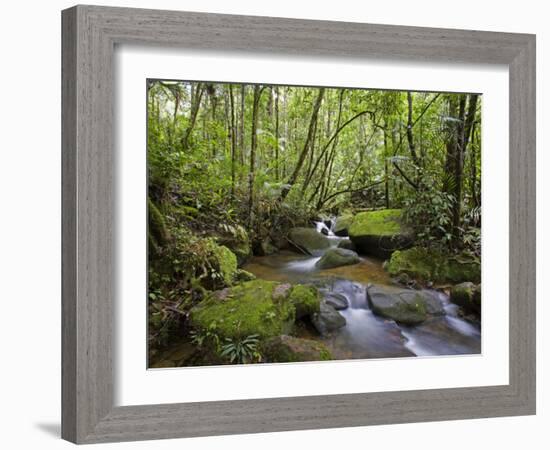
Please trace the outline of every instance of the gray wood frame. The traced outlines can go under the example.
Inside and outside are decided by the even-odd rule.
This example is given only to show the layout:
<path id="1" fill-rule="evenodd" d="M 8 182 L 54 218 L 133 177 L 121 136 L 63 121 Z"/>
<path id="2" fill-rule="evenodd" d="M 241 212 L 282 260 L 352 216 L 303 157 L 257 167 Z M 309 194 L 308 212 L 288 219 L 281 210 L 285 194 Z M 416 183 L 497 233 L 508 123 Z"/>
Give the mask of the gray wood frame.
<path id="1" fill-rule="evenodd" d="M 62 12 L 62 180 L 63 232 L 62 259 L 62 437 L 77 443 L 86 443 L 357 426 L 380 424 L 535 414 L 535 39 L 533 35 L 335 22 L 86 6 L 76 6 Z M 250 400 L 114 407 L 112 358 L 114 274 L 113 251 L 113 51 L 117 43 L 151 44 L 167 47 L 265 52 L 269 54 L 284 54 L 355 58 L 373 57 L 422 61 L 508 64 L 510 80 L 510 378 L 509 385 L 482 387 Z"/>

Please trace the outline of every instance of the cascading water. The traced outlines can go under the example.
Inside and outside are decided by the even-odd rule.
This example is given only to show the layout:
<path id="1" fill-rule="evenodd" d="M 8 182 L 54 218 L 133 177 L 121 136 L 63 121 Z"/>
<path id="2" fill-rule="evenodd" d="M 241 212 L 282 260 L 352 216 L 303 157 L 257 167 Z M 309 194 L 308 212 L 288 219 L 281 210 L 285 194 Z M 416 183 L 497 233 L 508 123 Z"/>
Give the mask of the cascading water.
<path id="1" fill-rule="evenodd" d="M 359 264 L 321 271 L 316 268 L 316 263 L 321 256 L 306 256 L 288 252 L 283 252 L 274 255 L 255 258 L 244 268 L 259 277 L 270 280 L 295 283 L 311 283 L 317 286 L 325 296 L 333 294 L 345 297 L 349 307 L 338 311 L 346 320 L 346 325 L 325 338 L 321 338 L 330 349 L 335 359 L 356 359 L 463 354 L 480 354 L 481 342 L 480 327 L 458 316 L 458 307 L 450 302 L 444 292 L 432 291 L 441 304 L 445 314 L 438 317 L 433 317 L 416 326 L 403 326 L 374 314 L 368 305 L 366 292 L 368 283 L 374 283 L 378 285 L 391 285 L 391 281 L 381 266 L 381 262 L 371 258 L 362 257 Z M 324 222 L 315 222 L 316 230 L 331 239 L 331 247 L 337 246 L 339 241 L 347 238 L 335 236 L 332 230 L 335 221 L 330 227 Z"/>

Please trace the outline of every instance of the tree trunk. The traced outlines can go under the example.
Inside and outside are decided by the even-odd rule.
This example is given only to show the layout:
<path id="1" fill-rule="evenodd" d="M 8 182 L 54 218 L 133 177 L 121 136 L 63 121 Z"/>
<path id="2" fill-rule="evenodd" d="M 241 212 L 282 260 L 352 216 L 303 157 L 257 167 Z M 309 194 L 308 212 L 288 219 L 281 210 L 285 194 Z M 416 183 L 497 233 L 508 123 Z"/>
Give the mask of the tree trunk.
<path id="1" fill-rule="evenodd" d="M 240 124 L 239 138 L 240 160 L 241 166 L 244 166 L 245 162 L 245 150 L 244 145 L 245 127 L 244 122 L 245 124 L 245 109 L 246 89 L 246 85 L 242 83 L 241 88 L 241 98 L 240 113 L 240 117 L 239 126 Z"/>
<path id="2" fill-rule="evenodd" d="M 383 138 L 384 136 L 384 190 L 385 206 L 388 210 L 390 201 L 389 198 L 389 173 L 388 158 L 389 156 L 388 147 L 387 124 L 384 120 Z"/>
<path id="3" fill-rule="evenodd" d="M 230 83 L 229 88 L 230 104 L 231 138 L 231 196 L 234 197 L 235 195 L 235 186 L 236 164 L 236 135 L 237 131 L 236 126 L 235 113 L 234 100 L 233 87 Z"/>
<path id="4" fill-rule="evenodd" d="M 202 97 L 204 91 L 204 87 L 202 83 L 197 83 L 195 91 L 192 90 L 191 103 L 191 111 L 190 116 L 189 123 L 185 131 L 181 141 L 183 150 L 187 150 L 189 146 L 189 140 L 195 124 L 197 118 L 200 105 Z"/>
<path id="5" fill-rule="evenodd" d="M 315 126 L 325 90 L 324 88 L 320 88 L 318 94 L 316 101 L 314 105 L 309 125 L 307 137 L 295 168 L 285 187 L 283 189 L 281 193 L 280 199 L 284 200 L 288 194 L 291 188 L 296 182 L 305 159 L 308 153 L 311 143 Z"/>
<path id="6" fill-rule="evenodd" d="M 257 136 L 258 114 L 259 104 L 261 92 L 261 89 L 259 85 L 254 85 L 253 98 L 252 120 L 251 131 L 251 143 L 250 156 L 249 177 L 248 175 L 249 183 L 249 191 L 248 214 L 248 221 L 249 229 L 252 229 L 253 221 L 254 190 L 255 172 L 255 163 L 257 144 Z"/>
<path id="7" fill-rule="evenodd" d="M 279 87 L 275 87 L 275 97 L 276 95 L 275 102 L 275 179 L 277 183 L 279 180 Z"/>

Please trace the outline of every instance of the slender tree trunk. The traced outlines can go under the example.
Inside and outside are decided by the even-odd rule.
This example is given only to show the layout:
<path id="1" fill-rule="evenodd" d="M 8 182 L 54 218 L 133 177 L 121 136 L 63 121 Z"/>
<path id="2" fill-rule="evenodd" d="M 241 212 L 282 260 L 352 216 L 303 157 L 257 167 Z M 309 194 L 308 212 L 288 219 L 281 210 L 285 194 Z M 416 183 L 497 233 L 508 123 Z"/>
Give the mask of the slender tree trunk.
<path id="1" fill-rule="evenodd" d="M 474 122 L 472 129 L 472 135 L 470 143 L 470 188 L 472 203 L 472 207 L 476 208 L 480 207 L 480 200 L 477 188 L 477 157 L 475 137 L 476 127 Z"/>
<path id="2" fill-rule="evenodd" d="M 413 102 L 412 95 L 410 91 L 408 91 L 407 94 L 408 110 L 407 131 L 406 131 L 409 148 L 413 162 L 418 167 L 420 166 L 418 158 L 416 151 L 416 147 L 414 142 L 413 129 Z"/>
<path id="3" fill-rule="evenodd" d="M 257 144 L 257 136 L 258 114 L 259 105 L 260 101 L 261 89 L 259 85 L 254 85 L 253 102 L 252 116 L 251 135 L 250 163 L 249 170 L 249 192 L 248 215 L 248 221 L 249 229 L 252 229 L 253 221 L 254 191 L 255 171 L 255 164 Z"/>
<path id="4" fill-rule="evenodd" d="M 296 182 L 305 159 L 309 151 L 313 135 L 315 125 L 324 94 L 325 90 L 324 88 L 320 88 L 313 109 L 308 130 L 307 137 L 294 170 L 287 183 L 287 186 L 284 187 L 281 193 L 281 200 L 284 200 L 288 194 L 291 188 Z"/>
<path id="5" fill-rule="evenodd" d="M 385 206 L 387 210 L 390 204 L 389 193 L 389 170 L 388 159 L 389 155 L 388 148 L 387 123 L 386 120 L 384 123 L 383 135 L 384 141 L 384 190 Z"/>
<path id="6" fill-rule="evenodd" d="M 245 149 L 244 145 L 245 139 L 244 140 L 245 134 L 245 109 L 246 89 L 246 85 L 242 83 L 241 87 L 240 100 L 241 100 L 240 109 L 240 115 L 239 126 L 240 126 L 239 135 L 240 162 L 241 166 L 244 166 L 245 162 Z"/>
<path id="7" fill-rule="evenodd" d="M 275 179 L 278 183 L 279 179 L 279 87 L 275 87 L 275 97 L 276 95 L 275 102 Z"/>
<path id="8" fill-rule="evenodd" d="M 237 129 L 236 125 L 235 114 L 234 100 L 233 87 L 230 83 L 229 88 L 230 105 L 231 137 L 231 196 L 234 197 L 235 195 L 235 188 L 236 166 L 236 145 L 237 147 L 236 138 Z"/>
<path id="9" fill-rule="evenodd" d="M 459 120 L 457 123 L 457 140 L 456 151 L 454 161 L 454 171 L 453 169 L 454 178 L 453 182 L 454 186 L 453 192 L 454 198 L 452 213 L 453 237 L 453 245 L 457 247 L 460 237 L 461 212 L 462 194 L 462 184 L 463 164 L 465 148 L 466 143 L 464 134 L 465 132 L 465 118 L 466 96 L 464 95 L 460 97 L 459 106 Z"/>
<path id="10" fill-rule="evenodd" d="M 192 90 L 191 103 L 191 109 L 189 123 L 185 131 L 181 141 L 183 150 L 187 150 L 189 146 L 189 140 L 193 130 L 197 118 L 202 97 L 204 91 L 204 87 L 202 83 L 197 83 L 195 90 Z"/>

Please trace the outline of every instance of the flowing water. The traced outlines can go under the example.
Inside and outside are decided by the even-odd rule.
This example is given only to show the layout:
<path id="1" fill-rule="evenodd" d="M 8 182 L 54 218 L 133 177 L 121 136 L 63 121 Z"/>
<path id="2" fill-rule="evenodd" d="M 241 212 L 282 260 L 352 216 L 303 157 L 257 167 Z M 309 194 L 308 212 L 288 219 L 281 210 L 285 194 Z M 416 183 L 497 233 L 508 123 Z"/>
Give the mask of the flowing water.
<path id="1" fill-rule="evenodd" d="M 348 305 L 346 309 L 339 311 L 346 320 L 346 325 L 327 337 L 320 338 L 312 332 L 306 336 L 311 339 L 321 339 L 330 349 L 335 359 L 354 359 L 467 354 L 478 354 L 481 350 L 481 336 L 479 324 L 467 321 L 459 317 L 456 305 L 450 303 L 447 294 L 433 290 L 445 312 L 444 316 L 431 317 L 418 326 L 403 326 L 374 314 L 369 307 L 366 297 L 367 285 L 371 283 L 386 286 L 393 286 L 392 281 L 382 267 L 382 261 L 363 256 L 358 264 L 325 270 L 316 270 L 315 263 L 321 258 L 303 255 L 288 251 L 283 251 L 275 255 L 253 258 L 244 268 L 260 278 L 274 281 L 296 283 L 310 283 L 316 285 L 324 295 L 335 294 L 342 295 L 346 298 Z M 316 222 L 316 230 L 331 239 L 332 245 L 336 246 L 341 239 L 348 239 L 334 236 L 330 226 L 323 222 Z"/>

